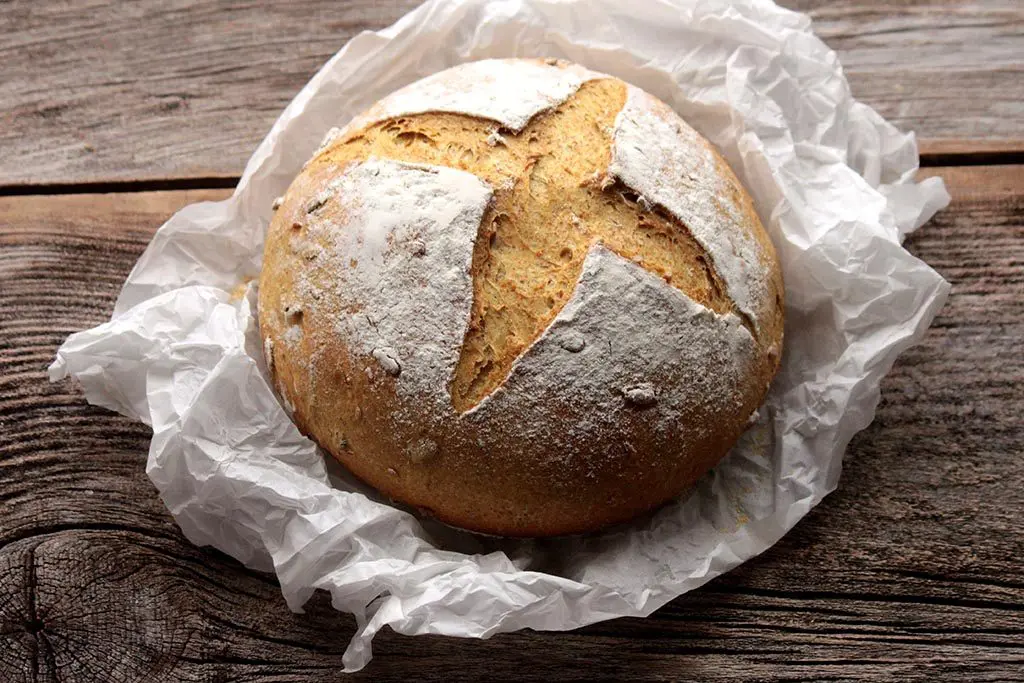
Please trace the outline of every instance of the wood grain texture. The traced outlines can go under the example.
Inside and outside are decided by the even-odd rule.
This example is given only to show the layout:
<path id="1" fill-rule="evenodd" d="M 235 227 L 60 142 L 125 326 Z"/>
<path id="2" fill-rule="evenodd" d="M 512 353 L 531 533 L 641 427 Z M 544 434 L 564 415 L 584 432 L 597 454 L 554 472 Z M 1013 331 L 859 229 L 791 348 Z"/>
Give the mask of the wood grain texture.
<path id="1" fill-rule="evenodd" d="M 954 149 L 965 152 L 982 148 L 1017 154 L 1024 152 L 1024 113 L 1020 104 L 1024 98 L 1024 4 L 1016 0 L 985 0 L 969 3 L 956 0 L 780 0 L 780 4 L 811 15 L 815 32 L 839 55 L 855 96 L 868 104 L 901 129 L 917 133 L 923 155 L 945 154 Z"/>
<path id="2" fill-rule="evenodd" d="M 1010 681 L 1024 671 L 1024 533 L 1019 520 L 1024 506 L 1024 431 L 1024 353 L 1024 166 L 942 169 L 955 203 L 909 240 L 910 248 L 954 283 L 951 299 L 921 345 L 905 353 L 885 382 L 877 419 L 851 445 L 840 488 L 769 552 L 645 619 L 619 619 L 569 633 L 514 633 L 483 641 L 381 634 L 369 669 L 348 679 L 340 673 L 342 652 L 353 629 L 352 619 L 332 610 L 325 595 L 316 595 L 303 616 L 288 613 L 274 578 L 247 570 L 216 551 L 195 548 L 182 537 L 143 472 L 149 436 L 146 427 L 86 404 L 72 383 L 47 384 L 44 370 L 66 334 L 106 319 L 120 283 L 156 227 L 176 206 L 226 195 L 223 191 L 0 198 L 0 681 L 208 681 L 465 680 L 705 680 Z"/>
<path id="3" fill-rule="evenodd" d="M 0 186 L 185 178 L 221 178 L 239 176 L 246 160 L 282 109 L 321 65 L 359 30 L 385 27 L 417 4 L 419 0 L 298 0 L 287 3 L 241 3 L 210 0 L 147 0 L 131 3 L 97 0 L 66 3 L 7 0 L 0 11 Z M 1024 5 L 1014 0 L 986 0 L 968 5 L 948 0 L 785 0 L 782 4 L 811 13 L 820 36 L 840 54 L 855 94 L 904 129 L 917 131 L 924 151 L 962 149 L 965 143 L 983 143 L 998 153 L 1024 153 L 1024 119 L 1020 104 L 1024 97 Z"/>

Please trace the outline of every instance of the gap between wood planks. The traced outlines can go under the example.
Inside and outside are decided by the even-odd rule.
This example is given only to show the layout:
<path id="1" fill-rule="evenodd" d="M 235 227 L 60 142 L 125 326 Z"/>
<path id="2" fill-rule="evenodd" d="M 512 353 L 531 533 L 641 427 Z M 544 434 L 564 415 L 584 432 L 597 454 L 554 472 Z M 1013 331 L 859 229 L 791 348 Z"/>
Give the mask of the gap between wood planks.
<path id="1" fill-rule="evenodd" d="M 40 183 L 0 185 L 0 196 L 16 196 L 119 193 L 214 189 L 234 189 L 241 177 L 237 175 L 220 176 L 140 179 L 136 180 L 75 182 L 67 183 Z M 1009 148 L 981 149 L 970 151 L 966 145 L 958 143 L 932 145 L 933 151 L 923 152 L 920 156 L 920 168 L 968 166 L 1024 165 L 1024 143 Z"/>

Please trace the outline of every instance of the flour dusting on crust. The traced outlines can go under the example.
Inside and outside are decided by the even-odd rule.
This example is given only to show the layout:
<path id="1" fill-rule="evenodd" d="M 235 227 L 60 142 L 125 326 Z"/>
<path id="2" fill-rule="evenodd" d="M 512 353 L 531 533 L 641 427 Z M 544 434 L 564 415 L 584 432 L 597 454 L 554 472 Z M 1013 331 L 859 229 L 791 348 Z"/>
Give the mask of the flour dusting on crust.
<path id="1" fill-rule="evenodd" d="M 450 168 L 373 159 L 349 167 L 330 186 L 331 192 L 342 205 L 344 220 L 311 220 L 307 231 L 327 245 L 329 264 L 336 271 L 335 298 L 354 311 L 340 316 L 335 326 L 352 350 L 374 361 L 372 367 L 394 378 L 399 394 L 417 401 L 432 399 L 429 405 L 417 403 L 418 408 L 451 412 L 448 388 L 467 329 L 472 301 L 471 260 L 482 217 L 492 197 L 492 190 L 474 175 Z"/>
<path id="2" fill-rule="evenodd" d="M 462 64 L 411 84 L 382 99 L 368 111 L 357 117 L 344 130 L 354 131 L 381 120 L 407 115 L 429 112 L 457 113 L 492 120 L 513 131 L 521 131 L 535 114 L 559 105 L 575 93 L 583 82 L 604 76 L 575 65 L 549 61 L 520 60 L 516 61 L 492 59 Z"/>
<path id="3" fill-rule="evenodd" d="M 664 103 L 636 87 L 629 86 L 626 104 L 616 118 L 611 164 L 607 172 L 644 197 L 647 202 L 662 206 L 684 224 L 696 240 L 710 255 L 715 269 L 726 284 L 727 292 L 739 311 L 748 316 L 756 328 L 767 313 L 766 306 L 773 299 L 768 293 L 770 278 L 768 269 L 761 259 L 759 244 L 739 227 L 744 221 L 742 208 L 736 200 L 736 189 L 719 169 L 714 152 L 709 143 Z"/>
<path id="4" fill-rule="evenodd" d="M 462 417 L 478 425 L 499 428 L 479 430 L 488 446 L 497 447 L 509 437 L 502 427 L 513 427 L 522 441 L 542 440 L 546 448 L 567 458 L 586 454 L 593 444 L 620 429 L 624 413 L 645 421 L 647 431 L 664 441 L 700 443 L 716 430 L 719 416 L 733 417 L 745 401 L 739 390 L 758 350 L 752 336 L 736 315 L 715 313 L 635 263 L 597 244 L 590 248 L 573 295 L 546 330 L 516 362 L 504 384 Z M 566 407 L 572 419 L 551 420 L 551 406 Z M 563 341 L 567 336 L 585 340 L 583 346 L 566 349 Z"/>

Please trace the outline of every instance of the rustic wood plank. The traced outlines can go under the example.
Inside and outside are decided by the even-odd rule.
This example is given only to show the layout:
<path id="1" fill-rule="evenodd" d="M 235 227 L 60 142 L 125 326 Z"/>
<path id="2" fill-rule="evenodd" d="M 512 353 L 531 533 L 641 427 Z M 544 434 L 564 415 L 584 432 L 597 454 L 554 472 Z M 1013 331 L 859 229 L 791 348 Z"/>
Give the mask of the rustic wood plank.
<path id="1" fill-rule="evenodd" d="M 344 4 L 328 0 L 241 4 L 212 0 L 148 0 L 134 3 L 94 0 L 66 3 L 8 0 L 0 13 L 0 186 L 190 178 L 231 178 L 239 175 L 249 155 L 282 109 L 323 62 L 359 30 L 385 27 L 417 4 L 419 0 L 350 0 Z M 785 0 L 783 4 L 812 13 L 818 33 L 840 54 L 855 93 L 904 129 L 917 131 L 925 152 L 981 146 L 990 153 L 1024 153 L 1024 80 L 1020 54 L 1024 48 L 1024 5 L 1014 0 L 987 0 L 969 5 L 943 0 Z"/>
<path id="2" fill-rule="evenodd" d="M 969 3 L 952 0 L 781 0 L 782 5 L 811 14 L 817 34 L 838 53 L 854 94 L 902 129 L 917 132 L 923 155 L 948 155 L 952 150 L 997 152 L 1009 155 L 1024 153 L 1024 61 L 1024 5 L 1017 0 L 985 0 Z"/>
<path id="3" fill-rule="evenodd" d="M 388 25 L 418 4 L 418 0 L 352 0 L 342 3 L 325 0 L 304 0 L 286 3 L 231 3 L 214 0 L 148 0 L 134 4 L 103 0 L 68 3 L 39 3 L 32 0 L 5 2 L 0 20 L 0 184 L 195 177 L 236 176 L 280 112 L 325 60 L 360 30 Z"/>
<path id="4" fill-rule="evenodd" d="M 951 299 L 923 343 L 906 353 L 886 380 L 877 420 L 852 442 L 841 487 L 770 552 L 644 619 L 618 619 L 570 633 L 515 633 L 480 641 L 381 634 L 372 666 L 352 680 L 476 680 L 933 680 L 1012 681 L 1024 667 L 1024 532 L 1018 518 L 1024 502 L 1022 413 L 1024 409 L 1024 270 L 1024 166 L 934 169 L 948 180 L 955 203 L 910 240 L 910 247 L 953 282 Z M 247 570 L 218 552 L 193 547 L 181 536 L 144 473 L 147 428 L 86 404 L 72 383 L 47 384 L 44 370 L 64 335 L 105 319 L 121 282 L 157 225 L 180 204 L 226 196 L 224 190 L 0 199 L 0 680 L 339 681 L 342 653 L 354 625 L 318 594 L 303 616 L 288 613 L 274 578 Z"/>

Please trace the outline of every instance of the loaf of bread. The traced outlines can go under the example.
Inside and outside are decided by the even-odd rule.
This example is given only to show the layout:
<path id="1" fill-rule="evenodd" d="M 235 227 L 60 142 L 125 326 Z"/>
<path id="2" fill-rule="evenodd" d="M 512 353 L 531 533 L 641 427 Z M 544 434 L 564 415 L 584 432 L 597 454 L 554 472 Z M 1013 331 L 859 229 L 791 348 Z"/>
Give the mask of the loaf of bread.
<path id="1" fill-rule="evenodd" d="M 259 318 L 266 360 L 277 389 L 300 429 L 362 479 L 388 496 L 454 526 L 496 535 L 543 536 L 591 531 L 648 511 L 687 490 L 731 449 L 761 403 L 779 364 L 783 330 L 782 282 L 776 255 L 747 194 L 719 153 L 664 103 L 623 81 L 555 60 L 489 60 L 461 65 L 412 84 L 385 98 L 327 139 L 278 202 L 268 232 L 259 291 Z"/>

